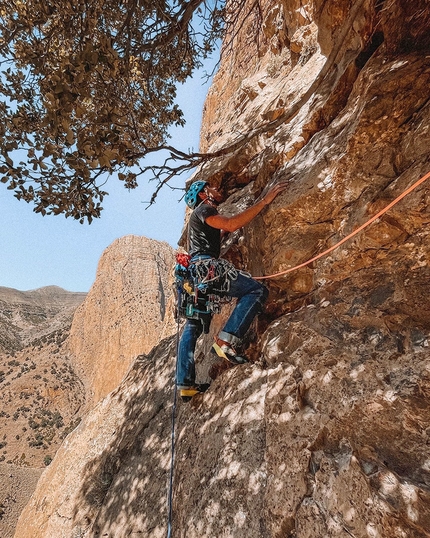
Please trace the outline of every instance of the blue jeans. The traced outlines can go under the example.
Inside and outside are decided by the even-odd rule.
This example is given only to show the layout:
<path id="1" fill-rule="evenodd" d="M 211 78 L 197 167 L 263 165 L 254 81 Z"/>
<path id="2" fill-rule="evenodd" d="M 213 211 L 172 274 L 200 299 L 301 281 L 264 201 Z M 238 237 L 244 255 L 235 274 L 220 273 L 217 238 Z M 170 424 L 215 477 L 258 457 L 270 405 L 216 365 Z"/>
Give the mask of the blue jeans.
<path id="1" fill-rule="evenodd" d="M 232 297 L 238 298 L 237 304 L 226 323 L 223 329 L 219 334 L 219 338 L 234 345 L 240 343 L 250 326 L 254 318 L 261 310 L 268 296 L 268 292 L 267 288 L 249 276 L 239 272 L 237 278 L 231 281 L 228 295 Z M 178 386 L 189 386 L 195 384 L 195 370 L 194 353 L 197 341 L 203 331 L 203 327 L 200 320 L 188 319 L 185 326 L 179 345 L 178 354 L 178 360 L 176 376 L 176 382 Z"/>

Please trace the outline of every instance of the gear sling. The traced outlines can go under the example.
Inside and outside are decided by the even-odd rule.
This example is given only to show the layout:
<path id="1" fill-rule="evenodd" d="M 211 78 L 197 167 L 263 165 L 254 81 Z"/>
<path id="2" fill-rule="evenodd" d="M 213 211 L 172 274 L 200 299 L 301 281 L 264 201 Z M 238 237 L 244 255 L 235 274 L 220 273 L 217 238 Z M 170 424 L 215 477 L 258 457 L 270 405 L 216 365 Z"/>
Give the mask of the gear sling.
<path id="1" fill-rule="evenodd" d="M 232 300 L 228 295 L 231 279 L 237 278 L 237 269 L 226 260 L 213 258 L 209 256 L 201 256 L 193 258 L 187 253 L 176 253 L 175 275 L 177 295 L 177 316 L 189 319 L 197 319 L 201 321 L 204 333 L 208 334 L 212 315 L 220 312 L 221 304 Z"/>

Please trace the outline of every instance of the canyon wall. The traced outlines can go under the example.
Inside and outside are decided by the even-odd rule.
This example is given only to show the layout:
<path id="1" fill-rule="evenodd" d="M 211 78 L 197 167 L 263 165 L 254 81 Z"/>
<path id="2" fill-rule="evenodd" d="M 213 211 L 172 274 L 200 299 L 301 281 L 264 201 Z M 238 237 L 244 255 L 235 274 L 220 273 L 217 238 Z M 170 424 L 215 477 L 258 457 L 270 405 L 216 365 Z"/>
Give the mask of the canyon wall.
<path id="1" fill-rule="evenodd" d="M 84 381 L 87 391 L 88 405 L 91 406 L 118 386 L 134 358 L 140 354 L 149 352 L 161 339 L 173 333 L 177 329 L 173 314 L 173 283 L 174 251 L 168 244 L 139 236 L 125 236 L 113 242 L 104 252 L 99 262 L 95 281 L 86 299 L 75 314 L 68 343 L 74 357 L 73 361 L 79 376 Z"/>
<path id="2" fill-rule="evenodd" d="M 270 301 L 245 342 L 251 364 L 228 369 L 209 358 L 210 335 L 202 339 L 196 353 L 199 381 L 213 380 L 209 391 L 186 404 L 179 401 L 176 416 L 176 453 L 173 486 L 173 538 L 345 538 L 425 538 L 430 536 L 430 310 L 428 300 L 430 269 L 429 187 L 426 181 L 360 234 L 325 257 L 288 274 L 267 279 Z M 220 68 L 206 101 L 200 149 L 217 154 L 193 176 L 220 186 L 228 198 L 220 212 L 246 207 L 274 182 L 289 179 L 289 188 L 245 229 L 230 236 L 223 245 L 225 256 L 259 276 L 281 272 L 304 262 L 338 242 L 430 171 L 430 31 L 430 6 L 425 0 L 361 0 L 229 2 L 236 24 L 225 40 Z M 173 335 L 134 362 L 122 384 L 98 404 L 69 437 L 39 481 L 36 492 L 20 518 L 15 538 L 165 537 L 167 529 L 175 339 Z M 212 332 L 221 326 L 225 311 L 214 319 Z"/>

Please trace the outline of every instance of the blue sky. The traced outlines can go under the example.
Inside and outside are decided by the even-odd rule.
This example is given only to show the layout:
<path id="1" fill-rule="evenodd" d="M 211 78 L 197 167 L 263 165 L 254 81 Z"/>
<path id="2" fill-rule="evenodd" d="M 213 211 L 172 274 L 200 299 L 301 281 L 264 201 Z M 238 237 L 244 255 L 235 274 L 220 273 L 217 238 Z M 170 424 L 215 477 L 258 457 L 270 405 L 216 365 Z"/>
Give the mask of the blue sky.
<path id="1" fill-rule="evenodd" d="M 116 178 L 112 176 L 105 187 L 109 194 L 103 201 L 104 210 L 100 219 L 95 219 L 90 226 L 62 216 L 42 216 L 33 212 L 31 205 L 15 199 L 12 192 L 7 190 L 4 184 L 0 182 L 0 285 L 25 291 L 49 285 L 56 285 L 71 291 L 88 291 L 94 281 L 98 261 L 104 249 L 117 238 L 129 234 L 140 235 L 167 242 L 176 248 L 182 230 L 185 207 L 184 202 L 178 202 L 182 193 L 168 188 L 162 189 L 155 204 L 147 209 L 144 202 L 149 200 L 155 185 L 142 180 L 137 189 L 128 192 Z M 204 69 L 178 89 L 178 102 L 185 115 L 186 127 L 171 130 L 172 138 L 169 142 L 180 149 L 197 151 L 199 147 L 199 135 L 203 105 L 210 83 L 203 78 Z M 183 176 L 174 184 L 182 187 L 189 176 Z"/>

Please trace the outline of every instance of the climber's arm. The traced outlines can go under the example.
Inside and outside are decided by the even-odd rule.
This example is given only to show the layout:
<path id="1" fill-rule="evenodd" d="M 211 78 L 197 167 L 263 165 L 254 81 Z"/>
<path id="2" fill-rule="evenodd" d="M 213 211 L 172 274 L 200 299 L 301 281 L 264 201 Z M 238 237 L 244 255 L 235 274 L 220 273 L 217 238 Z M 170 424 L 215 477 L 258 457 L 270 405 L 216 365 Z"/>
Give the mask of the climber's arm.
<path id="1" fill-rule="evenodd" d="M 272 202 L 276 196 L 286 188 L 288 182 L 281 182 L 270 188 L 263 198 L 252 206 L 240 213 L 229 217 L 221 215 L 215 215 L 207 217 L 204 221 L 211 227 L 229 232 L 233 232 L 245 226 L 253 220 L 262 210 L 266 206 Z"/>

